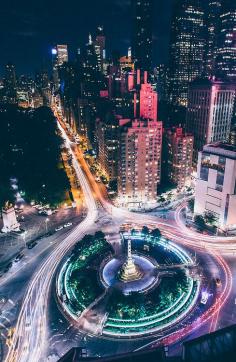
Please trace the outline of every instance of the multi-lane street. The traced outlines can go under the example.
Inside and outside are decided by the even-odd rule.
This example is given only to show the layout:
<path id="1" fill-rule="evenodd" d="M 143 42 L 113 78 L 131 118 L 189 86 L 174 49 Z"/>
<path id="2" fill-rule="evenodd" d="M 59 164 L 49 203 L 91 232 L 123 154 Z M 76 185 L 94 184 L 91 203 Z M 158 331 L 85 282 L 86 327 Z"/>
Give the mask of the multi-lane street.
<path id="1" fill-rule="evenodd" d="M 219 326 L 219 320 L 225 316 L 229 319 L 229 310 L 235 307 L 234 303 L 236 292 L 233 285 L 232 272 L 236 249 L 236 239 L 232 237 L 226 238 L 201 235 L 187 229 L 182 220 L 182 213 L 184 205 L 169 213 L 170 217 L 164 220 L 154 215 L 133 213 L 113 206 L 110 202 L 106 200 L 101 190 L 84 159 L 83 155 L 78 146 L 71 142 L 70 135 L 65 129 L 59 115 L 55 113 L 58 117 L 58 125 L 66 146 L 72 157 L 72 163 L 82 189 L 87 210 L 87 214 L 84 220 L 66 234 L 52 236 L 49 245 L 44 245 L 40 251 L 31 252 L 28 258 L 27 265 L 21 264 L 12 275 L 6 276 L 0 283 L 13 302 L 17 304 L 16 313 L 18 318 L 14 326 L 14 333 L 8 350 L 5 354 L 4 361 L 10 362 L 15 361 L 20 362 L 43 361 L 47 360 L 48 352 L 48 341 L 51 334 L 48 321 L 48 308 L 50 300 L 52 283 L 56 271 L 61 261 L 76 242 L 86 234 L 102 227 L 111 236 L 111 229 L 118 231 L 122 223 L 138 224 L 143 225 L 155 224 L 161 231 L 163 235 L 180 244 L 184 245 L 194 251 L 208 254 L 215 258 L 224 272 L 225 279 L 221 296 L 214 306 L 204 313 L 194 326 L 186 325 L 180 331 L 176 331 L 166 338 L 166 343 L 175 343 L 179 339 L 196 330 L 201 325 L 208 325 L 205 331 L 214 330 Z M 17 283 L 23 287 L 20 291 L 16 291 L 13 287 Z M 151 345 L 159 344 L 154 340 Z M 143 341 L 143 345 L 148 344 Z"/>

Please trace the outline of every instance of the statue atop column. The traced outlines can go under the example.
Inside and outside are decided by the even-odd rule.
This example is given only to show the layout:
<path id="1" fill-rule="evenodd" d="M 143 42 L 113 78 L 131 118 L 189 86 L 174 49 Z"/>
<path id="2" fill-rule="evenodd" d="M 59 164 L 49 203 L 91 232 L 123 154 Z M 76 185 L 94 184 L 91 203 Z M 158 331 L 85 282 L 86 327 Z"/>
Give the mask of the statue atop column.
<path id="1" fill-rule="evenodd" d="M 135 263 L 132 256 L 132 246 L 130 238 L 127 243 L 127 257 L 125 262 L 122 266 L 121 270 L 120 271 L 120 279 L 125 282 L 128 282 L 137 280 L 141 279 L 143 275 Z"/>

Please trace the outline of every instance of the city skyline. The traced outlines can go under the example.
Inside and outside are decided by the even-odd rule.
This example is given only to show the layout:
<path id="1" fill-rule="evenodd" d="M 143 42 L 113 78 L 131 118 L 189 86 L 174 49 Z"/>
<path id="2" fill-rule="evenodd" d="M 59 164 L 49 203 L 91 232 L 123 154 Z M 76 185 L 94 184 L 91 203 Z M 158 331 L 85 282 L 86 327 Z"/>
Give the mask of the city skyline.
<path id="1" fill-rule="evenodd" d="M 122 362 L 152 361 L 159 362 L 235 362 L 236 311 L 236 80 L 236 1 L 227 0 L 123 0 L 35 2 L 24 0 L 16 5 L 4 4 L 0 26 L 3 30 L 3 73 L 0 80 L 0 362 L 57 362 L 86 361 L 109 362 L 114 360 Z M 10 55 L 14 58 L 10 64 L 4 59 Z M 45 68 L 39 66 L 45 58 Z"/>
<path id="2" fill-rule="evenodd" d="M 1 10 L 0 19 L 0 29 L 2 36 L 2 55 L 0 63 L 0 74 L 4 74 L 3 65 L 9 62 L 15 64 L 17 73 L 32 74 L 46 66 L 47 70 L 51 65 L 51 50 L 54 44 L 68 44 L 70 58 L 73 59 L 77 49 L 88 40 L 89 33 L 95 33 L 97 27 L 103 25 L 108 42 L 108 49 L 113 50 L 117 50 L 123 55 L 127 54 L 128 48 L 131 44 L 132 30 L 132 23 L 130 18 L 131 8 L 131 0 L 103 0 L 98 2 L 94 0 L 84 1 L 69 0 L 66 7 L 61 0 L 57 2 L 56 6 L 46 2 L 34 3 L 25 0 L 19 4 L 18 1 L 13 9 L 10 4 L 4 4 Z M 170 26 L 171 5 L 173 0 L 162 1 L 154 2 L 156 15 L 154 20 L 153 29 L 154 64 L 167 62 L 169 54 L 168 45 Z M 122 17 L 122 27 L 119 23 Z"/>

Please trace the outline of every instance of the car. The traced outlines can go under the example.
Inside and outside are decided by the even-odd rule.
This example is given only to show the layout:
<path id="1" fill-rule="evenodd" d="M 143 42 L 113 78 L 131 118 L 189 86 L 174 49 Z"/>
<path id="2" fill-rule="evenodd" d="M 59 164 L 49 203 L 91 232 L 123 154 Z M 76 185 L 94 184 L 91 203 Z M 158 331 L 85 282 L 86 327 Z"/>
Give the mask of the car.
<path id="1" fill-rule="evenodd" d="M 209 293 L 205 291 L 203 291 L 201 297 L 201 304 L 206 305 L 207 302 L 209 297 Z"/>
<path id="2" fill-rule="evenodd" d="M 37 244 L 37 242 L 35 241 L 33 241 L 27 244 L 28 249 L 30 249 L 34 248 Z"/>
<path id="3" fill-rule="evenodd" d="M 5 267 L 3 271 L 4 271 L 4 273 L 8 272 L 9 270 L 12 266 L 12 262 L 9 262 Z"/>
<path id="4" fill-rule="evenodd" d="M 56 232 L 62 230 L 63 228 L 63 226 L 58 226 L 55 230 Z"/>
<path id="5" fill-rule="evenodd" d="M 64 223 L 64 228 L 71 226 L 73 225 L 71 224 L 73 223 L 69 222 L 65 224 Z"/>
<path id="6" fill-rule="evenodd" d="M 23 253 L 19 253 L 15 258 L 14 261 L 17 262 L 21 260 L 24 256 L 24 254 Z"/>

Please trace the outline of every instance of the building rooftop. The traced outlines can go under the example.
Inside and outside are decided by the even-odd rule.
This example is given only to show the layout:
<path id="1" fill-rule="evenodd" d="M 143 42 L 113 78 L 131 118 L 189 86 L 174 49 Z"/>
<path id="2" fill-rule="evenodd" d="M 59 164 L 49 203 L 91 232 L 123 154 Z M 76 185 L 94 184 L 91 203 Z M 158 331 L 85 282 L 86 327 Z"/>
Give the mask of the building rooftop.
<path id="1" fill-rule="evenodd" d="M 215 142 L 217 143 L 208 144 L 204 146 L 203 151 L 204 153 L 208 153 L 212 154 L 226 157 L 232 159 L 236 160 L 236 146 L 232 144 L 221 142 Z"/>
<path id="2" fill-rule="evenodd" d="M 235 90 L 236 88 L 235 84 L 225 79 L 219 79 L 214 77 L 212 78 L 197 78 L 191 82 L 191 88 L 195 88 L 195 87 L 199 88 L 200 86 L 204 88 L 209 88 L 213 86 L 226 87 L 229 89 Z"/>

